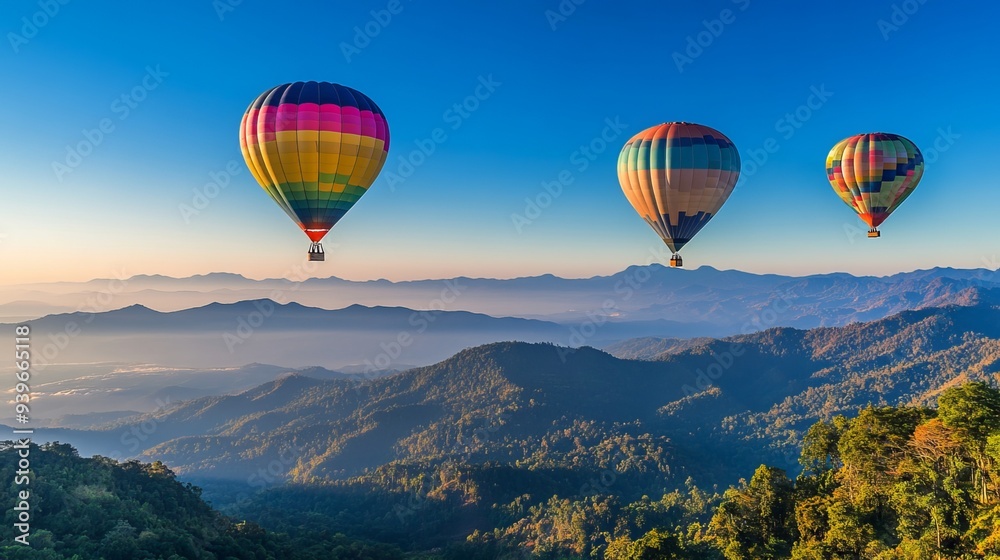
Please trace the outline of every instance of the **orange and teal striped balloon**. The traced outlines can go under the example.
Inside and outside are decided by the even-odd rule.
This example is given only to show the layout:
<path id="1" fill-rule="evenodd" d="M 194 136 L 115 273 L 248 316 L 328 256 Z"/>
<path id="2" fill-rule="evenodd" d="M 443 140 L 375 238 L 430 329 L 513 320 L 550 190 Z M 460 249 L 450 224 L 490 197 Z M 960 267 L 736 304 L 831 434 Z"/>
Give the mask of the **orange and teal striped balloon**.
<path id="1" fill-rule="evenodd" d="M 254 177 L 270 196 L 299 226 L 314 243 L 320 241 L 367 191 L 383 167 L 389 148 L 389 130 L 383 113 L 371 99 L 354 89 L 328 82 L 296 82 L 275 87 L 264 92 L 248 107 L 240 126 L 240 140 L 243 156 Z"/>
<path id="2" fill-rule="evenodd" d="M 899 135 L 886 133 L 868 133 L 849 137 L 836 144 L 829 153 L 826 165 L 828 178 L 835 192 L 849 206 L 872 228 L 876 228 L 914 191 L 924 172 L 923 156 L 913 142 Z"/>
<path id="3" fill-rule="evenodd" d="M 624 146 L 618 159 L 618 176 L 624 194 L 638 213 L 656 232 L 675 254 L 698 233 L 718 211 L 734 189 L 740 173 L 740 158 L 737 148 L 725 135 L 707 126 L 675 121 L 651 127 L 632 137 Z"/>

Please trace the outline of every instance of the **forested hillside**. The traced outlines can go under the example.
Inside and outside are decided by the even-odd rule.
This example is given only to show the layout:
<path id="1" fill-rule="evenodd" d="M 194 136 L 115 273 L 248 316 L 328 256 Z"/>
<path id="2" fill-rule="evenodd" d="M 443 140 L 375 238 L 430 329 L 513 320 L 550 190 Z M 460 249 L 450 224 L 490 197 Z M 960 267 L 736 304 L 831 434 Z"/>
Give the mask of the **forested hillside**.
<path id="1" fill-rule="evenodd" d="M 413 558 L 498 558 L 529 553 L 538 558 L 671 558 L 663 549 L 680 558 L 784 558 L 793 552 L 803 558 L 927 558 L 926 519 L 934 523 L 933 554 L 959 546 L 969 558 L 990 541 L 983 535 L 996 493 L 992 449 L 994 387 L 1000 370 L 1000 311 L 989 302 L 974 305 L 910 311 L 879 321 L 805 331 L 783 328 L 671 349 L 651 360 L 623 360 L 596 349 L 507 342 L 468 349 L 441 363 L 362 383 L 290 375 L 237 395 L 186 401 L 156 413 L 114 423 L 88 436 L 114 438 L 142 425 L 146 460 L 163 462 L 204 489 L 207 501 L 234 519 L 248 519 L 273 532 L 261 544 L 267 554 L 279 554 L 288 543 L 380 543 L 382 552 Z M 952 509 L 922 519 L 896 518 L 920 505 L 931 484 L 942 484 Z M 944 447 L 927 461 L 924 436 Z M 134 462 L 100 468 L 139 468 Z M 980 427 L 961 427 L 960 421 L 980 422 Z"/>
<path id="2" fill-rule="evenodd" d="M 0 558 L 7 560 L 158 560 L 287 559 L 322 560 L 357 559 L 386 560 L 403 558 L 397 549 L 388 546 L 360 543 L 326 532 L 299 539 L 267 532 L 256 524 L 223 516 L 201 500 L 201 489 L 177 480 L 174 474 L 161 463 L 144 464 L 134 461 L 120 463 L 103 457 L 81 458 L 70 445 L 56 443 L 29 447 L 31 479 L 26 485 L 14 485 L 19 457 L 11 442 L 0 442 L 0 503 L 4 504 L 5 537 L 0 545 Z M 19 491 L 29 491 L 30 519 L 29 546 L 15 543 L 12 534 L 17 512 L 13 510 Z"/>
<path id="3" fill-rule="evenodd" d="M 243 479 L 277 461 L 282 467 L 274 476 L 301 482 L 348 478 L 389 464 L 454 461 L 478 464 L 487 461 L 523 466 L 547 466 L 570 460 L 593 469 L 606 469 L 611 458 L 587 449 L 618 449 L 620 440 L 643 442 L 640 461 L 659 465 L 660 481 L 679 489 L 689 475 L 701 486 L 732 483 L 764 461 L 793 470 L 804 430 L 817 419 L 854 411 L 867 404 L 931 404 L 942 389 L 962 381 L 991 379 L 1000 369 L 1000 311 L 989 305 L 909 311 L 880 321 L 806 331 L 780 328 L 723 340 L 713 340 L 648 361 L 623 360 L 591 348 L 570 349 L 544 344 L 500 343 L 468 349 L 441 363 L 362 384 L 292 375 L 238 395 L 198 399 L 146 416 L 105 427 L 113 444 L 130 424 L 156 427 L 143 437 L 144 458 L 163 461 L 184 475 L 202 479 Z M 723 463 L 707 459 L 721 453 L 730 459 Z M 564 450 L 553 442 L 577 442 Z"/>
<path id="4" fill-rule="evenodd" d="M 562 469 L 517 469 L 491 463 L 481 465 L 447 464 L 429 471 L 413 467 L 385 468 L 345 482 L 280 488 L 257 495 L 243 510 L 265 525 L 292 532 L 334 527 L 353 536 L 392 542 L 412 552 L 440 549 L 465 559 L 514 558 L 635 560 L 658 559 L 705 559 L 748 560 L 796 558 L 802 560 L 856 559 L 889 560 L 945 558 L 962 559 L 997 558 L 1000 553 L 1000 390 L 975 382 L 949 388 L 939 396 L 940 407 L 865 407 L 854 418 L 838 415 L 810 426 L 799 461 L 804 471 L 796 478 L 780 467 L 765 465 L 720 495 L 688 485 L 685 489 L 658 493 L 644 482 L 641 472 L 611 469 L 586 477 L 568 465 Z"/>

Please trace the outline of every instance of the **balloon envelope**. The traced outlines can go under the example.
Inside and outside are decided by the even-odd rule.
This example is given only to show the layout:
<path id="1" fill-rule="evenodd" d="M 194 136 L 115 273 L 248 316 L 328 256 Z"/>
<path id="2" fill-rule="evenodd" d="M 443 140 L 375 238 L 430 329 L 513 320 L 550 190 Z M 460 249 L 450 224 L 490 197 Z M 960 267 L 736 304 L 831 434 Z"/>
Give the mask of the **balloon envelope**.
<path id="1" fill-rule="evenodd" d="M 678 252 L 718 211 L 734 189 L 740 173 L 740 158 L 736 147 L 725 135 L 707 126 L 674 122 L 651 127 L 632 137 L 624 146 L 618 159 L 618 176 L 624 194 L 638 213 L 656 232 L 674 253 Z"/>
<path id="2" fill-rule="evenodd" d="M 913 142 L 899 135 L 886 133 L 871 133 L 852 136 L 836 144 L 828 155 L 826 167 L 829 181 L 837 195 L 861 217 L 872 228 L 879 226 L 915 189 L 923 174 L 924 162 L 922 155 Z"/>
<path id="3" fill-rule="evenodd" d="M 275 87 L 262 93 L 246 110 L 240 128 L 240 141 L 244 159 L 255 178 L 276 203 L 298 224 L 313 242 L 318 242 L 366 192 L 382 168 L 389 150 L 389 130 L 383 113 L 371 99 L 354 89 L 328 82 L 296 82 Z"/>

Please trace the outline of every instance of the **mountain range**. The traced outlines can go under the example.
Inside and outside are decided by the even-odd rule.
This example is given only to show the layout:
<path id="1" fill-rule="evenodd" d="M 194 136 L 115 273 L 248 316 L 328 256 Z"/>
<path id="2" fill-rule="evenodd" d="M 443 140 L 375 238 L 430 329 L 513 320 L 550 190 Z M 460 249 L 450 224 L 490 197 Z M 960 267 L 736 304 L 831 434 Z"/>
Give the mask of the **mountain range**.
<path id="1" fill-rule="evenodd" d="M 673 341 L 639 340 L 628 351 L 654 355 L 648 360 L 623 359 L 590 347 L 570 348 L 548 344 L 504 342 L 467 349 L 439 363 L 372 380 L 319 379 L 304 372 L 292 373 L 239 394 L 200 398 L 82 432 L 51 430 L 50 436 L 102 453 L 129 451 L 147 458 L 157 458 L 191 478 L 244 479 L 277 460 L 283 466 L 279 477 L 297 481 L 344 479 L 393 464 L 437 463 L 452 460 L 475 464 L 492 461 L 529 469 L 578 465 L 594 469 L 634 467 L 658 474 L 660 484 L 679 485 L 690 475 L 700 484 L 730 483 L 761 463 L 777 464 L 794 472 L 803 429 L 816 420 L 838 414 L 853 414 L 866 404 L 931 404 L 942 389 L 967 380 L 995 381 L 1000 369 L 1000 290 L 981 290 L 975 304 L 907 311 L 872 322 L 804 330 L 782 327 L 679 347 Z M 136 427 L 142 427 L 142 441 L 122 449 Z M 627 466 L 613 464 L 624 448 L 630 460 Z M 721 453 L 729 458 L 724 464 L 706 459 Z"/>
<path id="2" fill-rule="evenodd" d="M 84 312 L 50 315 L 29 322 L 40 347 L 33 365 L 43 371 L 51 365 L 108 362 L 154 365 L 169 368 L 230 368 L 252 363 L 280 363 L 292 368 L 353 366 L 363 374 L 397 368 L 402 364 L 434 363 L 464 348 L 498 340 L 568 341 L 571 333 L 567 327 L 550 322 L 519 318 L 497 318 L 482 314 L 459 311 L 417 310 L 402 308 L 351 306 L 337 311 L 308 307 L 295 303 L 282 304 L 267 299 L 226 304 L 214 303 L 202 307 L 172 312 L 160 312 L 138 305 L 97 313 Z M 622 325 L 618 329 L 620 338 L 641 332 Z"/>
<path id="3" fill-rule="evenodd" d="M 287 280 L 250 280 L 237 275 L 217 274 L 181 279 L 143 276 L 120 280 L 41 285 L 56 297 L 90 301 L 75 312 L 50 314 L 30 321 L 44 346 L 35 366 L 113 362 L 176 368 L 231 368 L 253 363 L 277 363 L 289 368 L 320 367 L 369 371 L 403 369 L 406 364 L 425 365 L 439 361 L 465 348 L 500 341 L 549 342 L 565 346 L 609 347 L 638 337 L 683 339 L 678 349 L 698 343 L 692 339 L 745 334 L 779 326 L 803 329 L 875 320 L 906 310 L 955 305 L 976 305 L 984 292 L 999 286 L 997 274 L 984 270 L 933 269 L 880 278 L 836 274 L 796 278 L 700 268 L 685 272 L 654 265 L 632 268 L 612 276 L 575 280 L 546 276 L 508 280 L 458 279 L 393 283 L 387 281 L 351 282 L 334 278 L 291 282 Z M 124 305 L 129 300 L 153 298 L 176 303 L 193 299 L 225 299 L 265 292 L 272 298 L 220 303 L 216 301 L 192 308 L 161 312 L 139 303 Z M 356 296 L 362 299 L 418 302 L 416 307 L 351 305 L 330 310 L 339 299 Z M 114 294 L 99 291 L 102 282 L 114 287 Z M 626 357 L 645 358 L 649 355 L 621 353 Z M 318 301 L 319 308 L 295 300 Z M 23 312 L 25 303 L 9 303 Z"/>
<path id="4" fill-rule="evenodd" d="M 326 309 L 344 308 L 356 304 L 372 307 L 401 307 L 420 310 L 459 310 L 496 316 L 541 319 L 562 324 L 580 324 L 602 315 L 615 322 L 670 321 L 692 327 L 694 334 L 682 331 L 661 336 L 721 336 L 739 334 L 754 326 L 753 320 L 772 306 L 789 306 L 770 326 L 805 328 L 842 325 L 852 322 L 878 319 L 907 309 L 938 306 L 961 302 L 972 288 L 1000 287 L 1000 274 L 993 270 L 939 268 L 902 273 L 885 277 L 855 276 L 839 273 L 795 277 L 715 269 L 705 266 L 693 270 L 673 269 L 656 264 L 632 267 L 609 276 L 575 279 L 560 278 L 550 275 L 509 279 L 484 279 L 462 278 L 393 282 L 386 280 L 357 282 L 332 277 L 301 280 L 273 279 L 256 280 L 225 272 L 182 278 L 140 275 L 90 281 L 8 286 L 0 287 L 0 321 L 12 322 L 79 310 L 90 313 L 109 311 L 137 304 L 163 311 L 176 311 L 213 304 L 266 299 Z"/>

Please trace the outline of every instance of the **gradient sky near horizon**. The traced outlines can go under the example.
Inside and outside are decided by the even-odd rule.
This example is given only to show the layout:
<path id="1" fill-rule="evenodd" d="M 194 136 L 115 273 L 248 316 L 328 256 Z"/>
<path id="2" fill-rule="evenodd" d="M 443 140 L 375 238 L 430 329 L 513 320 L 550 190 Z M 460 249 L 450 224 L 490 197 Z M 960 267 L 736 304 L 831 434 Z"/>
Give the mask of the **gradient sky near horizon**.
<path id="1" fill-rule="evenodd" d="M 256 0 L 187 0 L 169 3 L 83 2 L 77 0 L 8 0 L 1 4 L 0 173 L 0 285 L 140 274 L 189 275 L 223 270 L 257 278 L 291 276 L 304 259 L 309 241 L 256 184 L 242 162 L 236 133 L 245 108 L 262 90 L 295 80 L 330 80 L 362 90 L 382 107 L 391 126 L 392 149 L 380 179 L 324 241 L 329 259 L 312 275 L 394 280 L 454 276 L 512 277 L 550 273 L 573 278 L 607 273 L 662 258 L 661 242 L 627 203 L 617 183 L 615 164 L 621 145 L 635 132 L 664 121 L 694 121 L 722 130 L 741 149 L 744 177 L 723 209 L 683 252 L 687 265 L 791 274 L 843 271 L 859 274 L 884 274 L 938 266 L 998 268 L 1000 184 L 992 163 L 1000 126 L 995 100 L 999 49 L 994 28 L 1000 5 L 979 2 L 975 10 L 939 0 L 843 0 L 834 4 L 755 0 L 659 1 L 537 0 L 460 4 L 414 0 L 281 3 Z M 928 168 L 917 191 L 884 225 L 882 239 L 867 240 L 863 223 L 833 194 L 823 170 L 828 149 L 845 136 L 885 130 L 907 136 L 923 150 Z M 239 170 L 197 214 L 184 216 L 181 205 L 195 206 L 195 193 L 228 168 Z M 573 179 L 549 205 L 542 186 L 562 174 Z M 447 137 L 425 158 L 411 155 L 440 127 Z M 89 150 L 86 133 L 110 122 L 112 126 Z M 67 151 L 82 144 L 89 153 L 76 162 Z M 451 108 L 463 102 L 475 108 L 459 118 Z M 540 212 L 526 214 L 529 199 L 543 203 Z M 401 161 L 420 162 L 410 172 Z M 492 79 L 492 92 L 478 86 Z"/>

